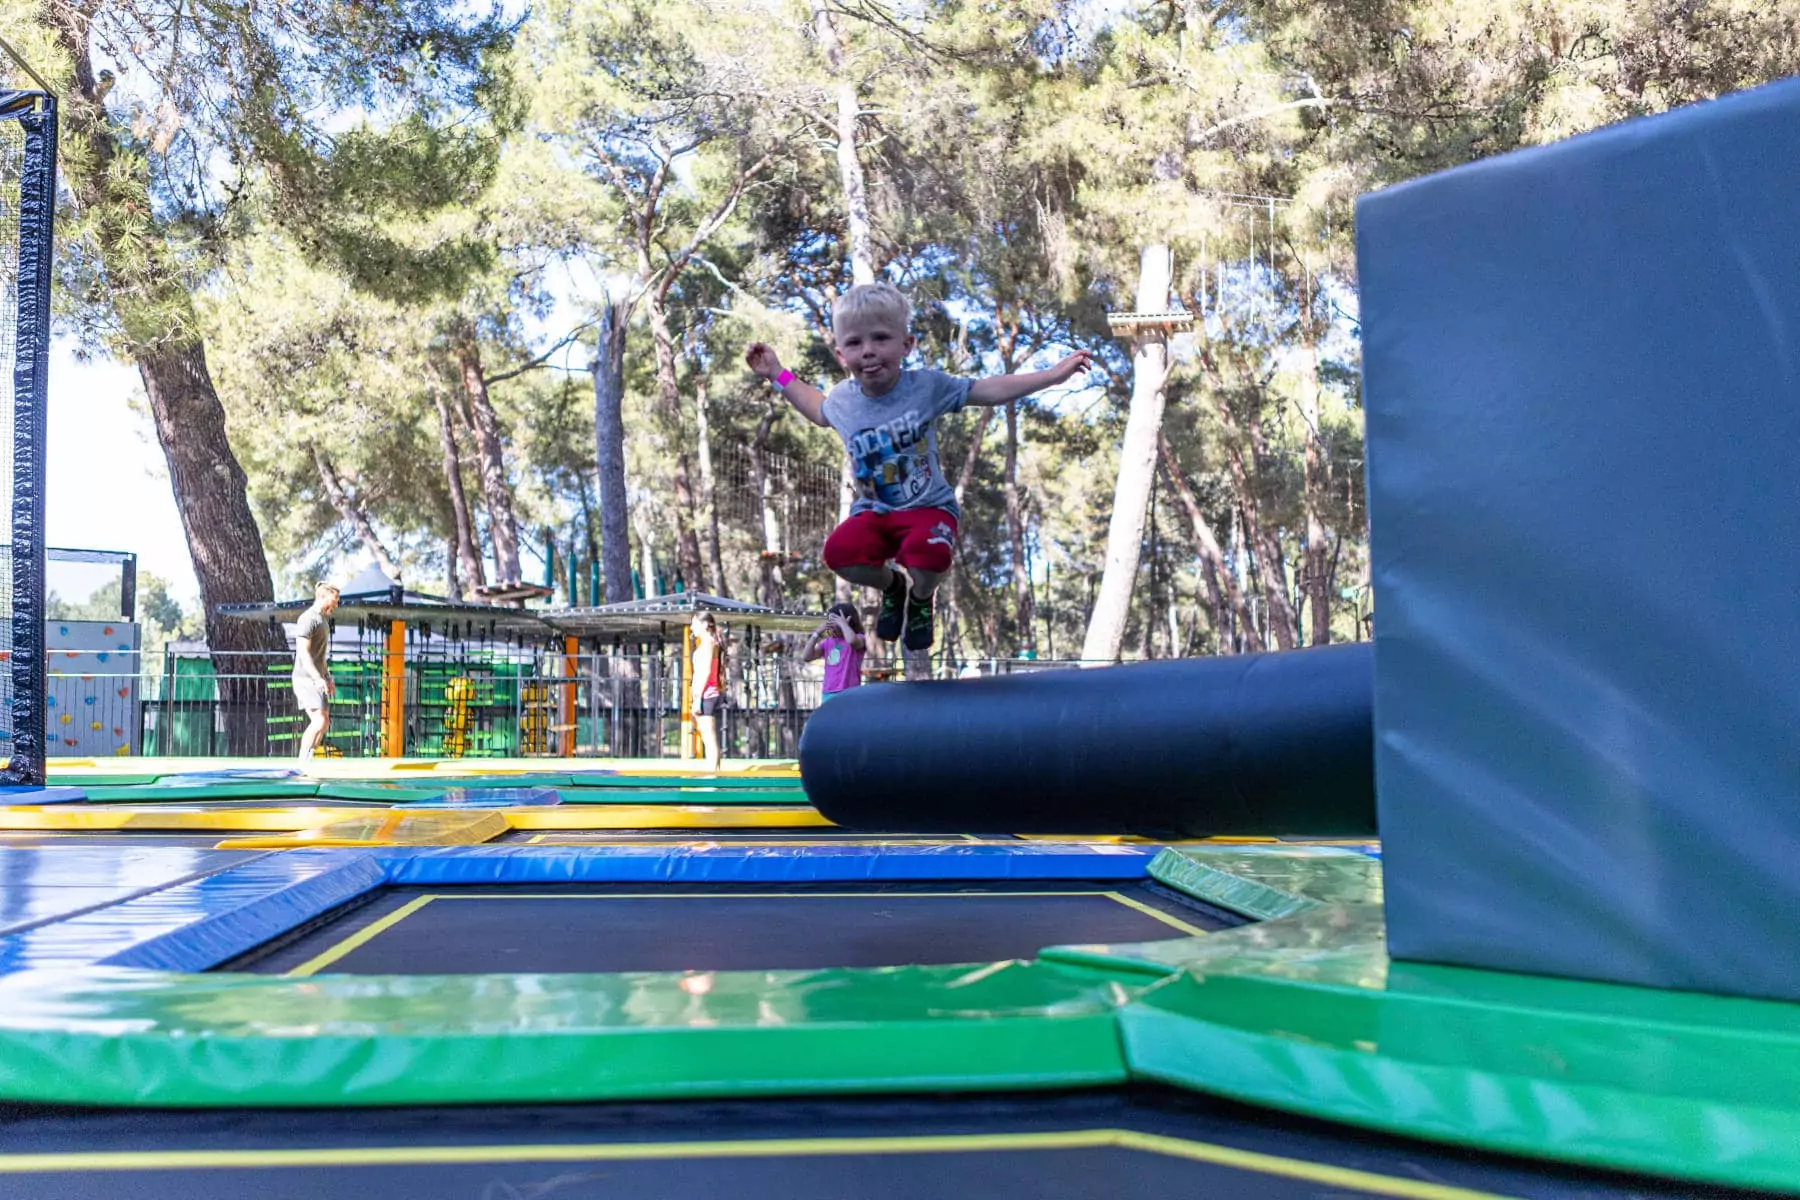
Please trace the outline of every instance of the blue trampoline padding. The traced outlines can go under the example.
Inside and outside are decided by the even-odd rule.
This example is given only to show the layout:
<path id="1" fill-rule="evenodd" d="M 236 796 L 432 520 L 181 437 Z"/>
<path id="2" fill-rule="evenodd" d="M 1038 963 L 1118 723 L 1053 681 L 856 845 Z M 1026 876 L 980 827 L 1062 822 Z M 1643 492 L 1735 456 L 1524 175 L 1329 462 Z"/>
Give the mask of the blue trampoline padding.
<path id="1" fill-rule="evenodd" d="M 383 883 L 380 862 L 353 852 L 297 851 L 283 854 L 262 854 L 237 866 L 46 925 L 0 941 L 0 971 L 69 967 L 96 963 L 184 971 L 205 970 Z"/>
<path id="2" fill-rule="evenodd" d="M 1396 959 L 1798 1001 L 1800 730 L 1800 557 L 1795 456 L 1800 431 L 1800 80 L 1790 80 L 1380 190 L 1357 204 L 1374 591 L 1376 755 L 1389 951 Z"/>
<path id="3" fill-rule="evenodd" d="M 774 847 L 659 845 L 605 847 L 475 846 L 297 850 L 259 855 L 213 873 L 0 939 L 0 972 L 99 965 L 193 972 L 213 968 L 378 887 L 396 885 L 694 882 L 699 883 L 766 883 L 918 881 L 1144 880 L 1158 846 L 1017 844 Z M 83 853 L 51 852 L 52 860 Z"/>
<path id="4" fill-rule="evenodd" d="M 148 935 L 143 927 L 119 928 L 111 915 L 218 875 L 262 856 L 250 853 L 197 848 L 88 846 L 54 850 L 20 848 L 0 851 L 0 908 L 7 934 L 0 937 L 0 973 L 35 966 L 91 963 Z"/>
<path id="5" fill-rule="evenodd" d="M 88 795 L 83 788 L 71 786 L 24 787 L 20 786 L 0 786 L 0 805 L 43 805 L 86 801 Z"/>
<path id="6" fill-rule="evenodd" d="M 438 884 L 666 882 L 769 883 L 923 880 L 1014 881 L 1040 879 L 1135 880 L 1145 878 L 1156 847 L 1022 844 L 1018 846 L 974 845 L 749 847 L 721 844 L 709 846 L 659 845 L 604 847 L 479 846 L 382 850 L 389 884 L 412 886 Z"/>
<path id="7" fill-rule="evenodd" d="M 149 926 L 165 920 L 175 927 L 99 960 L 99 964 L 174 971 L 202 971 L 245 952 L 333 908 L 382 885 L 385 878 L 379 862 L 354 853 L 303 851 L 268 855 L 246 865 L 196 883 L 144 898 L 129 915 Z"/>
<path id="8" fill-rule="evenodd" d="M 134 848 L 85 846 L 66 849 L 10 848 L 0 853 L 0 973 L 15 968 L 18 959 L 29 957 L 29 947 L 40 928 L 60 927 L 90 912 L 110 909 L 148 894 L 224 870 L 251 857 L 243 853 L 168 847 Z"/>

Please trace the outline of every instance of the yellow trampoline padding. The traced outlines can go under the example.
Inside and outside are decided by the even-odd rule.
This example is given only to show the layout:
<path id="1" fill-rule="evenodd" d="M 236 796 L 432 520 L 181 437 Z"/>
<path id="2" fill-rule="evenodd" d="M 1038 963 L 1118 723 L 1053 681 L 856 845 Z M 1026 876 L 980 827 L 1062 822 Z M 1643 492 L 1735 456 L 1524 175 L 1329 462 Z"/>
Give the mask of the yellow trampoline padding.
<path id="1" fill-rule="evenodd" d="M 449 846 L 481 844 L 504 834 L 510 829 L 506 818 L 496 811 L 468 812 L 410 812 L 396 808 L 339 820 L 279 836 L 235 838 L 219 842 L 219 849 L 280 849 L 319 847 Z"/>
<path id="2" fill-rule="evenodd" d="M 836 827 L 812 808 L 735 805 L 717 807 L 684 805 L 582 805 L 505 810 L 505 817 L 512 829 L 533 831 L 781 828 Z"/>
<path id="3" fill-rule="evenodd" d="M 602 774 L 700 777 L 698 761 L 663 758 L 495 758 L 481 759 L 317 758 L 300 765 L 290 758 L 185 758 L 154 756 L 95 759 L 52 759 L 49 770 L 63 783 L 104 782 L 109 775 L 181 775 L 300 766 L 301 778 L 379 781 L 425 773 L 453 775 L 565 775 Z M 773 760 L 741 760 L 721 764 L 720 777 L 799 778 L 797 763 L 790 759 Z"/>
<path id="4" fill-rule="evenodd" d="M 112 804 L 92 807 L 66 805 L 46 806 L 0 806 L 0 830 L 86 832 L 149 830 L 161 831 L 288 832 L 309 829 L 344 813 L 343 808 L 298 807 L 209 809 L 168 805 L 134 806 Z"/>

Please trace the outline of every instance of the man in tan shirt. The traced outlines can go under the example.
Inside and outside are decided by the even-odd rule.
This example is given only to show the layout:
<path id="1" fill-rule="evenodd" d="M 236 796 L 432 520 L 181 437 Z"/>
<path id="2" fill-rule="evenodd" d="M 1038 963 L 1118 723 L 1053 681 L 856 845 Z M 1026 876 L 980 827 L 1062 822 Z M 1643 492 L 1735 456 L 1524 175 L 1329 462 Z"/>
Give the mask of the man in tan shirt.
<path id="1" fill-rule="evenodd" d="M 309 722 L 301 738 L 298 757 L 303 761 L 311 757 L 324 736 L 328 722 L 329 701 L 335 690 L 329 674 L 328 659 L 331 632 L 329 618 L 338 606 L 340 593 L 337 587 L 321 582 L 315 589 L 315 602 L 301 616 L 296 624 L 295 657 L 292 684 L 297 705 L 306 713 Z"/>

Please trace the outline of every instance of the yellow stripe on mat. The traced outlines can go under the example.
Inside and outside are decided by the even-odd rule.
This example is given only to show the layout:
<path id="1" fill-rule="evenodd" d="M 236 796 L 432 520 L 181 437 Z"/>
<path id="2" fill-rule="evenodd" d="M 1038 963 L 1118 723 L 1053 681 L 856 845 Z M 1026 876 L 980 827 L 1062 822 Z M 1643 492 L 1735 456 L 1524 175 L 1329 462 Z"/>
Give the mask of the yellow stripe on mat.
<path id="1" fill-rule="evenodd" d="M 1405 1200 L 1508 1200 L 1495 1193 L 1408 1179 L 1183 1139 L 1114 1128 L 1049 1132 L 853 1138 L 806 1138 L 724 1141 L 476 1146 L 416 1146 L 241 1150 L 91 1152 L 0 1155 L 0 1174 L 166 1170 L 472 1165 L 539 1162 L 619 1162 L 1001 1152 L 1124 1149 Z"/>
<path id="2" fill-rule="evenodd" d="M 21 831 L 116 831 L 121 830 L 287 832 L 308 829 L 343 813 L 344 809 L 311 807 L 202 809 L 184 805 L 129 806 L 109 804 L 95 807 L 55 806 L 22 806 L 0 807 L 0 830 Z"/>
<path id="3" fill-rule="evenodd" d="M 288 977 L 304 977 L 313 975 L 341 959 L 421 909 L 439 896 L 426 895 L 415 898 L 399 908 L 333 945 L 318 955 L 284 973 Z"/>
<path id="4" fill-rule="evenodd" d="M 533 831 L 782 828 L 836 827 L 810 806 L 736 806 L 567 804 L 540 808 L 502 810 L 512 829 Z"/>
<path id="5" fill-rule="evenodd" d="M 1109 891 L 1102 894 L 1120 904 L 1133 909 L 1192 936 L 1204 936 L 1207 930 L 1191 925 L 1140 901 L 1116 892 Z"/>

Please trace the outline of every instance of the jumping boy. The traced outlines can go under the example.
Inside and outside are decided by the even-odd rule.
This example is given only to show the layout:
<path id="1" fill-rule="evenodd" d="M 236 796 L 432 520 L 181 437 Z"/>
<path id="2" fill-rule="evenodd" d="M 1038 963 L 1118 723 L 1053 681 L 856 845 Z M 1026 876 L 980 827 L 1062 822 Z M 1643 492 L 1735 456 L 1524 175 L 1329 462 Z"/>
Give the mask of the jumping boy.
<path id="1" fill-rule="evenodd" d="M 837 360 L 850 376 L 826 394 L 784 369 L 774 350 L 761 342 L 748 347 L 748 368 L 773 383 L 804 418 L 841 436 L 852 464 L 857 494 L 849 517 L 832 532 L 824 546 L 824 562 L 841 578 L 882 592 L 875 634 L 886 641 L 900 640 L 907 651 L 926 652 L 934 639 L 932 597 L 951 567 L 960 512 L 954 490 L 938 463 L 936 419 L 969 405 L 998 406 L 1061 383 L 1088 369 L 1090 355 L 1077 351 L 1047 370 L 968 380 L 933 370 L 904 369 L 903 364 L 917 342 L 909 333 L 911 310 L 904 294 L 888 284 L 854 286 L 833 304 L 832 330 Z"/>

